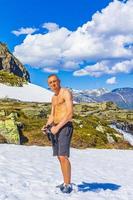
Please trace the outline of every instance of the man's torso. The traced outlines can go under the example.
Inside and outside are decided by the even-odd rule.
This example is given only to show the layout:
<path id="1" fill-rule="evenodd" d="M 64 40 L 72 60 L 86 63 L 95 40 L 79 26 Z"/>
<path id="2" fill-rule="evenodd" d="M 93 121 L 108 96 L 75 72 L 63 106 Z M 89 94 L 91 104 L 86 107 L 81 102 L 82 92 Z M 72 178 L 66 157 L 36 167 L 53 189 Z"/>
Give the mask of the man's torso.
<path id="1" fill-rule="evenodd" d="M 66 89 L 65 88 L 61 88 L 61 90 L 59 94 L 54 96 L 52 103 L 54 107 L 54 123 L 57 124 L 61 121 L 66 114 L 67 112 L 66 106 L 66 102 L 64 97 L 64 93 Z"/>

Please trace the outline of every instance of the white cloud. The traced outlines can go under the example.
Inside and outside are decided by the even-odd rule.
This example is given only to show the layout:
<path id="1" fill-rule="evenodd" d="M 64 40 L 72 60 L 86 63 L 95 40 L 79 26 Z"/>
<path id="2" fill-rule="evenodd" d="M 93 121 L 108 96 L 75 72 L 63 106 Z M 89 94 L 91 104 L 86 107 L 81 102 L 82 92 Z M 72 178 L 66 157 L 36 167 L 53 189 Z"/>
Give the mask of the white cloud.
<path id="1" fill-rule="evenodd" d="M 131 60 L 124 60 L 126 61 L 116 63 L 112 68 L 111 71 L 112 74 L 121 73 L 132 73 L 133 71 L 133 59 Z"/>
<path id="2" fill-rule="evenodd" d="M 116 84 L 117 82 L 116 81 L 116 77 L 112 77 L 106 80 L 107 85 L 108 84 Z"/>
<path id="3" fill-rule="evenodd" d="M 49 31 L 55 31 L 59 29 L 59 27 L 56 23 L 52 23 L 48 22 L 50 23 L 44 23 L 42 27 L 48 30 Z"/>
<path id="4" fill-rule="evenodd" d="M 116 35 L 127 35 L 132 34 L 133 30 L 133 19 L 132 21 L 133 14 L 132 10 L 133 6 L 133 1 L 131 0 L 129 0 L 125 3 L 121 1 L 115 0 L 108 5 L 110 6 L 108 6 L 100 12 L 97 12 L 93 15 L 92 20 L 92 21 L 87 22 L 82 28 L 85 30 L 83 31 L 88 31 L 95 34 L 96 35 L 101 35 L 101 34 L 106 37 L 106 36 L 111 35 L 109 36 Z M 126 25 L 126 29 L 125 27 Z"/>
<path id="5" fill-rule="evenodd" d="M 84 69 L 78 70 L 74 72 L 74 76 L 79 76 L 88 75 L 96 77 L 98 77 L 104 74 L 104 73 L 108 73 L 109 71 L 109 67 L 107 65 L 107 61 L 101 61 L 103 62 L 99 62 L 93 65 L 86 66 Z"/>
<path id="6" fill-rule="evenodd" d="M 54 73 L 58 73 L 58 70 L 49 68 L 43 68 L 44 73 L 45 72 Z"/>
<path id="7" fill-rule="evenodd" d="M 97 63 L 93 65 L 89 65 L 82 69 L 78 70 L 73 73 L 74 76 L 79 76 L 88 75 L 96 77 L 99 77 L 105 74 L 109 74 L 110 75 L 120 73 L 132 73 L 133 71 L 133 59 L 131 60 L 127 60 L 119 62 L 106 60 L 105 61 L 97 62 Z"/>
<path id="8" fill-rule="evenodd" d="M 27 28 L 29 27 L 25 28 L 21 27 L 21 28 L 16 31 L 17 30 L 14 30 L 11 32 L 17 36 L 24 34 L 26 35 L 31 34 L 38 30 L 39 29 L 33 28 Z"/>
<path id="9" fill-rule="evenodd" d="M 95 13 L 92 17 L 92 20 L 88 22 L 81 27 L 78 27 L 76 31 L 71 31 L 64 27 L 59 28 L 59 26 L 55 23 L 44 23 L 42 28 L 46 28 L 49 32 L 42 34 L 27 35 L 22 44 L 18 45 L 14 48 L 14 55 L 20 59 L 24 64 L 28 64 L 34 67 L 38 67 L 45 70 L 45 68 L 57 70 L 76 70 L 74 73 L 75 76 L 91 75 L 96 77 L 101 76 L 104 74 L 129 73 L 132 71 L 131 60 L 133 56 L 133 48 L 124 47 L 127 44 L 132 44 L 133 42 L 133 1 L 129 0 L 125 3 L 121 1 L 116 0 L 110 3 L 107 7 L 100 12 Z M 85 66 L 85 63 L 89 63 L 91 62 L 96 63 L 95 65 Z M 82 69 L 79 68 L 82 66 Z"/>
<path id="10" fill-rule="evenodd" d="M 70 33 L 71 32 L 67 29 L 65 28 L 61 28 L 56 31 L 57 32 L 50 32 L 46 34 L 38 34 L 30 35 L 26 36 L 26 37 L 22 44 L 15 47 L 14 51 L 14 55 L 20 59 L 24 64 L 28 64 L 37 67 L 44 69 L 42 68 L 52 67 L 50 68 L 57 67 L 57 69 L 60 65 L 60 62 L 62 62 L 62 51 L 64 42 L 66 38 Z"/>

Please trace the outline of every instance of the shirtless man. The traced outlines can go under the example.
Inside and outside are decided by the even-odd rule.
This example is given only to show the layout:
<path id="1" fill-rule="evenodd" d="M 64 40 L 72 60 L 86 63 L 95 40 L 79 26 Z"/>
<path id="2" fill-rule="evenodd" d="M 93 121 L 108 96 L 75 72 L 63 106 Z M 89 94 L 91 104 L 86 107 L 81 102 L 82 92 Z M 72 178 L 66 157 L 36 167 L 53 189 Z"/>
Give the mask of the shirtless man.
<path id="1" fill-rule="evenodd" d="M 48 77 L 48 84 L 51 89 L 54 93 L 53 97 L 52 98 L 52 106 L 51 113 L 46 124 L 46 128 L 48 125 L 52 125 L 51 131 L 54 135 L 56 137 L 56 141 L 53 145 L 52 143 L 53 152 L 53 156 L 57 156 L 60 163 L 62 173 L 64 181 L 64 183 L 58 186 L 63 193 L 69 193 L 72 191 L 71 176 L 71 165 L 69 160 L 70 146 L 71 139 L 73 131 L 72 119 L 73 113 L 73 106 L 72 95 L 69 90 L 60 86 L 60 81 L 57 75 L 53 74 Z"/>

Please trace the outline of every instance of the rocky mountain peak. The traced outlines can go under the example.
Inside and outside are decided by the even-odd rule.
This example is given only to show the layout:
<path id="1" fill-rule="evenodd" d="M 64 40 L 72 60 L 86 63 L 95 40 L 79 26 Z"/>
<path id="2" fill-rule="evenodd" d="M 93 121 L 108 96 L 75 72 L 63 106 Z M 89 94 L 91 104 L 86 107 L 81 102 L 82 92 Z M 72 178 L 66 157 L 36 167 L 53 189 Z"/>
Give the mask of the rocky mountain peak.
<path id="1" fill-rule="evenodd" d="M 30 82 L 30 76 L 28 72 L 24 66 L 22 64 L 8 49 L 7 45 L 1 42 L 0 43 L 0 70 L 2 70 L 6 71 L 10 73 L 12 73 L 20 77 L 22 77 L 29 82 Z"/>

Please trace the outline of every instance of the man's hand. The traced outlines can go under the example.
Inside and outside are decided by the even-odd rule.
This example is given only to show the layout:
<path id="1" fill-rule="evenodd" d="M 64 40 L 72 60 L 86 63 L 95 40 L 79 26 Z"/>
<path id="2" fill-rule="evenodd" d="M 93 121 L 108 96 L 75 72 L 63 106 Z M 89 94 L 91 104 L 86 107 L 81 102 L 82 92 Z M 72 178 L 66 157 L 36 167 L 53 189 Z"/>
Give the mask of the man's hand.
<path id="1" fill-rule="evenodd" d="M 46 127 L 47 129 L 46 125 L 44 125 L 41 130 L 45 135 L 46 133 Z"/>
<path id="2" fill-rule="evenodd" d="M 55 134 L 53 135 L 57 134 L 57 133 L 59 130 L 58 126 L 53 126 L 51 129 L 52 134 Z"/>

